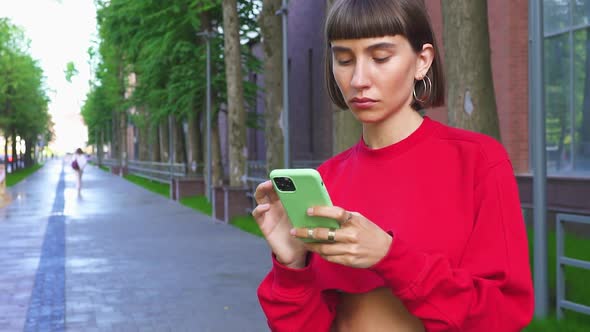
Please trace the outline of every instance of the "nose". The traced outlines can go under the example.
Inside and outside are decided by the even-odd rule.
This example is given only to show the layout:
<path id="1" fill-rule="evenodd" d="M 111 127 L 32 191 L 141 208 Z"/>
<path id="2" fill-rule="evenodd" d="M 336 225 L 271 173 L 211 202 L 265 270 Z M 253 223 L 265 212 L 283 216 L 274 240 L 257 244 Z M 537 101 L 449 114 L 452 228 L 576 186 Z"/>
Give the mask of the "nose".
<path id="1" fill-rule="evenodd" d="M 362 90 L 368 88 L 370 85 L 370 81 L 369 76 L 368 69 L 362 61 L 358 61 L 355 66 L 351 82 L 352 87 L 358 90 Z"/>

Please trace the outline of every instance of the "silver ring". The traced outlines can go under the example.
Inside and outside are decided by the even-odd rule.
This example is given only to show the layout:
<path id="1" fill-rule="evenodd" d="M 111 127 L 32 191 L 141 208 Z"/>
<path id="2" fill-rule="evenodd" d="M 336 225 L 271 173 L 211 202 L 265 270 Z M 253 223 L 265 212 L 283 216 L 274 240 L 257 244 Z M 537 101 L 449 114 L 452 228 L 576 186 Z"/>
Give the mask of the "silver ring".
<path id="1" fill-rule="evenodd" d="M 331 242 L 335 242 L 335 230 L 334 228 L 330 228 L 328 231 L 328 241 Z"/>
<path id="2" fill-rule="evenodd" d="M 314 239 L 314 229 L 312 228 L 308 228 L 307 231 L 307 238 L 312 239 Z"/>

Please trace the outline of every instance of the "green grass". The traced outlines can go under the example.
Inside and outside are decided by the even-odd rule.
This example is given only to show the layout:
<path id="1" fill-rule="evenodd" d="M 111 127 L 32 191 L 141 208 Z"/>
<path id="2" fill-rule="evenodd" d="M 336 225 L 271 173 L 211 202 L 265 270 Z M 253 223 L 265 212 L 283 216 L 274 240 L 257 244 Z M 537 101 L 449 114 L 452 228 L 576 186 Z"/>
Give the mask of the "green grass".
<path id="1" fill-rule="evenodd" d="M 98 166 L 99 168 L 107 172 L 110 172 L 110 169 L 106 166 Z"/>
<path id="2" fill-rule="evenodd" d="M 199 196 L 194 196 L 181 198 L 180 201 L 181 204 L 201 212 L 207 215 L 212 216 L 212 205 L 203 194 Z"/>
<path id="3" fill-rule="evenodd" d="M 7 187 L 11 187 L 15 185 L 42 167 L 43 167 L 44 164 L 36 164 L 32 166 L 24 169 L 20 169 L 15 172 L 6 174 L 6 185 Z"/>
<path id="4" fill-rule="evenodd" d="M 573 331 L 586 331 L 590 330 L 590 316 L 585 315 L 566 310 L 562 320 L 557 320 L 555 315 L 556 289 L 556 233 L 551 231 L 548 235 L 548 275 L 550 290 L 550 302 L 553 312 L 549 318 L 540 320 L 534 320 L 524 331 L 526 332 Z M 586 305 L 590 305 L 590 288 L 586 286 L 587 280 L 590 280 L 590 271 L 571 267 L 565 267 L 566 291 L 566 299 Z M 575 235 L 566 233 L 564 250 L 566 256 L 584 260 L 590 260 L 590 239 L 583 238 Z M 533 233 L 530 228 L 528 231 L 531 268 L 533 264 Z"/>
<path id="5" fill-rule="evenodd" d="M 149 190 L 165 197 L 169 197 L 170 193 L 170 185 L 151 180 L 131 174 L 124 175 L 124 178 L 131 182 L 132 182 Z"/>
<path id="6" fill-rule="evenodd" d="M 263 236 L 256 222 L 252 216 L 251 215 L 248 215 L 244 216 L 239 216 L 235 217 L 230 220 L 230 224 L 242 230 L 260 237 L 264 237 Z"/>

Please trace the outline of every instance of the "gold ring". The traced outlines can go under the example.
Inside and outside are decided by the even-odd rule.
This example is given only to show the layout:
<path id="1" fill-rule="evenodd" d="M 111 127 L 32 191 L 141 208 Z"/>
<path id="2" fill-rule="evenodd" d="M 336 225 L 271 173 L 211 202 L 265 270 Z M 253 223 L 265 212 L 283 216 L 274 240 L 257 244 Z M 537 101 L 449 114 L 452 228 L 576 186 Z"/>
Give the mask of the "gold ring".
<path id="1" fill-rule="evenodd" d="M 312 239 L 314 239 L 314 229 L 312 228 L 308 228 L 307 231 L 307 238 Z"/>
<path id="2" fill-rule="evenodd" d="M 335 240 L 335 230 L 334 228 L 330 228 L 328 231 L 328 241 L 330 242 L 334 242 Z"/>

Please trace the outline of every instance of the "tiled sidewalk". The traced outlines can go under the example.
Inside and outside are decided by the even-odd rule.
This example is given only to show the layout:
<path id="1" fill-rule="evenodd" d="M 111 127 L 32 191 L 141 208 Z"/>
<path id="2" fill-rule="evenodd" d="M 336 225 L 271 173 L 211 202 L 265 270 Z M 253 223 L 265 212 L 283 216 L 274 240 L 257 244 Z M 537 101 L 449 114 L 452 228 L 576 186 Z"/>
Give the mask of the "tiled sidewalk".
<path id="1" fill-rule="evenodd" d="M 76 194 L 74 173 L 66 166 L 63 173 L 63 187 L 59 187 L 62 163 L 54 160 L 22 183 L 10 189 L 14 202 L 0 211 L 0 331 L 264 331 L 268 329 L 256 297 L 256 288 L 270 267 L 269 252 L 263 240 L 227 225 L 216 223 L 207 217 L 96 168 L 89 166 L 84 175 L 84 185 L 81 197 Z"/>

